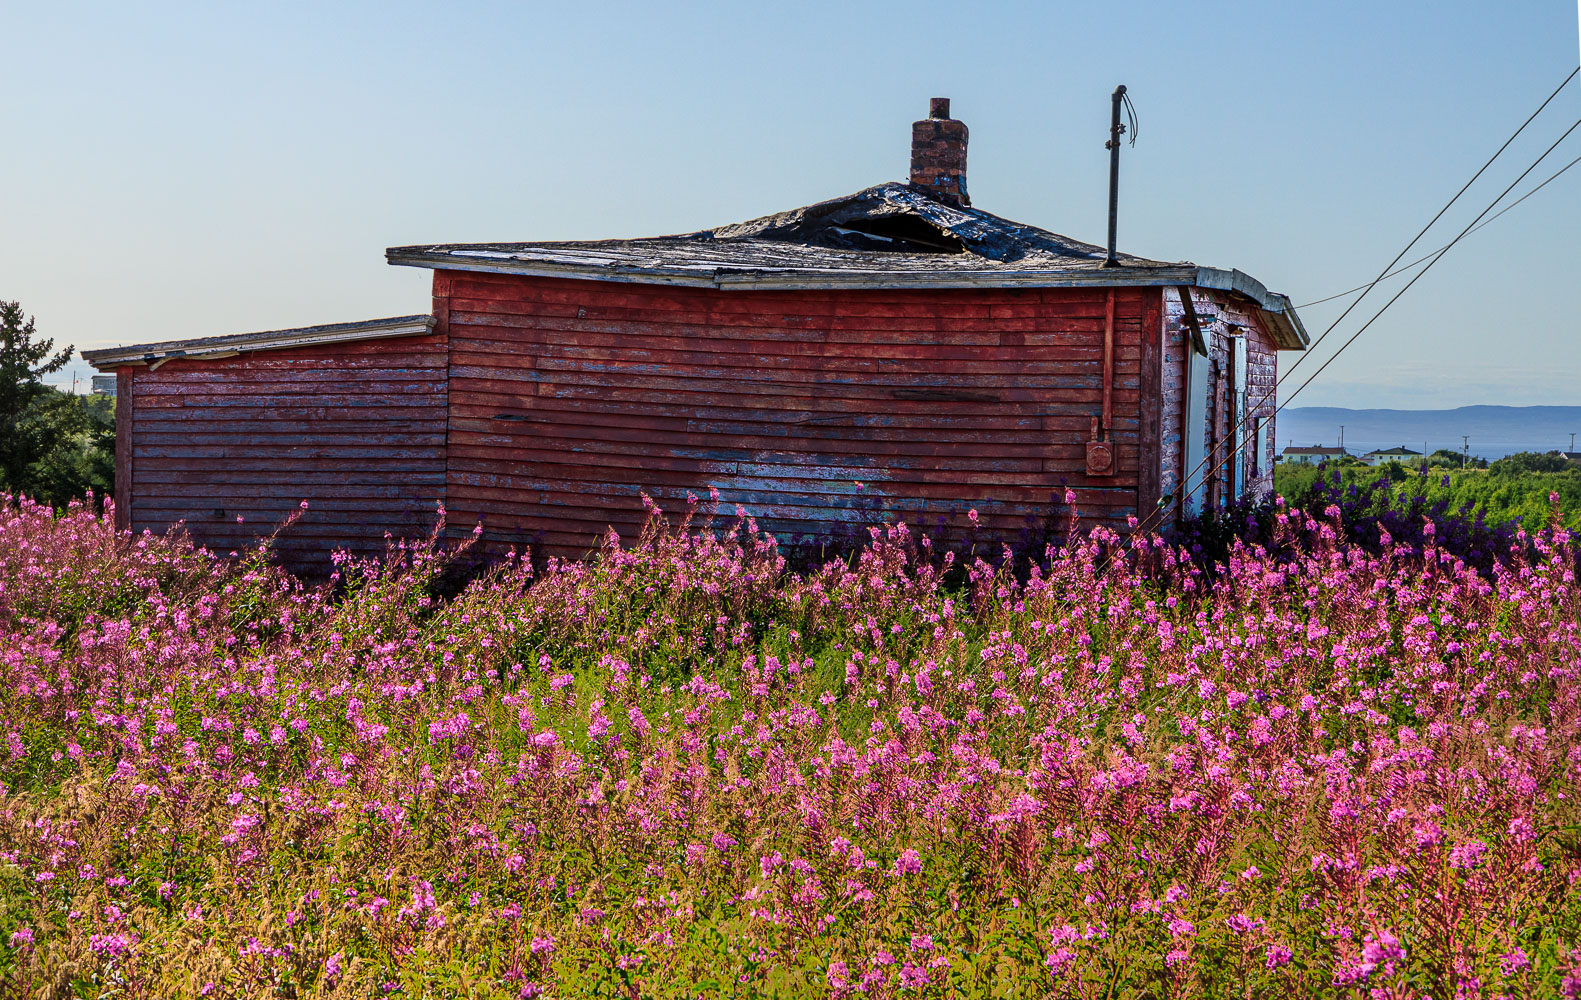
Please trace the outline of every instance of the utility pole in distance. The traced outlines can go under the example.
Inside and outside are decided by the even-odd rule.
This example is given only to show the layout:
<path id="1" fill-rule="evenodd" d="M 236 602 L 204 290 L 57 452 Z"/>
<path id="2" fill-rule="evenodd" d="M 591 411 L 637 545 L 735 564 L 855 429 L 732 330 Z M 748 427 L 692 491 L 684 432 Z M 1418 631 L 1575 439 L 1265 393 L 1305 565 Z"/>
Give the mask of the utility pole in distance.
<path id="1" fill-rule="evenodd" d="M 1463 470 L 1466 468 L 1469 460 L 1469 435 L 1463 435 Z"/>

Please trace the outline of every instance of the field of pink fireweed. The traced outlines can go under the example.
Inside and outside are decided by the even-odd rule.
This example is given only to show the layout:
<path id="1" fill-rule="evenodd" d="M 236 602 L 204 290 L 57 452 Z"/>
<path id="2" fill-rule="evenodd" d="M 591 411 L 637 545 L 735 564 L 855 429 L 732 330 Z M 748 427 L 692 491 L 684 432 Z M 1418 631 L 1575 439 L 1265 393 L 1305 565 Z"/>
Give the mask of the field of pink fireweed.
<path id="1" fill-rule="evenodd" d="M 63 515 L 7 499 L 0 509 L 0 989 L 4 997 L 613 996 L 1543 997 L 1581 994 L 1581 596 L 1569 537 L 1545 531 L 1482 576 L 1432 544 L 1369 554 L 1340 540 L 1333 524 L 1293 511 L 1276 519 L 1277 558 L 1246 546 L 1208 576 L 1156 538 L 1124 550 L 1111 535 L 1073 544 L 1026 578 L 978 561 L 961 568 L 896 524 L 847 561 L 796 575 L 748 521 L 717 533 L 659 523 L 589 564 L 503 564 L 454 595 L 438 583 L 449 556 L 431 543 L 400 548 L 382 561 L 343 560 L 330 584 L 308 587 L 271 568 L 262 552 L 224 560 L 174 538 L 127 537 L 81 506 Z"/>

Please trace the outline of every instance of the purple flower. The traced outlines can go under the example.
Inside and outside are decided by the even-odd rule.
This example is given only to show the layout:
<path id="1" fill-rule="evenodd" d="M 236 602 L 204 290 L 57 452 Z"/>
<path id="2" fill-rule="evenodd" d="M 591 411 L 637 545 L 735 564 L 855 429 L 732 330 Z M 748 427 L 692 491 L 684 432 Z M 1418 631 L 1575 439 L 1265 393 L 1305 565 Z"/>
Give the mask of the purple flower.
<path id="1" fill-rule="evenodd" d="M 1264 926 L 1264 921 L 1242 914 L 1235 914 L 1226 919 L 1227 924 L 1233 932 L 1239 935 L 1247 934 Z"/>
<path id="2" fill-rule="evenodd" d="M 1397 937 L 1386 930 L 1374 936 L 1369 934 L 1365 937 L 1362 949 L 1362 961 L 1359 966 L 1361 977 L 1365 978 L 1381 968 L 1387 974 L 1392 974 L 1398 964 L 1405 962 L 1406 954 Z"/>
<path id="3" fill-rule="evenodd" d="M 90 936 L 90 949 L 97 954 L 112 959 L 125 957 L 132 949 L 136 942 L 136 938 L 124 933 L 94 935 Z"/>
<path id="4" fill-rule="evenodd" d="M 1050 952 L 1045 959 L 1050 975 L 1058 977 L 1072 964 L 1076 957 L 1076 952 L 1068 947 L 1060 947 Z"/>
<path id="5" fill-rule="evenodd" d="M 1479 866 L 1483 856 L 1488 850 L 1487 845 L 1479 840 L 1470 840 L 1452 849 L 1449 855 L 1449 861 L 1452 868 L 1470 870 Z"/>

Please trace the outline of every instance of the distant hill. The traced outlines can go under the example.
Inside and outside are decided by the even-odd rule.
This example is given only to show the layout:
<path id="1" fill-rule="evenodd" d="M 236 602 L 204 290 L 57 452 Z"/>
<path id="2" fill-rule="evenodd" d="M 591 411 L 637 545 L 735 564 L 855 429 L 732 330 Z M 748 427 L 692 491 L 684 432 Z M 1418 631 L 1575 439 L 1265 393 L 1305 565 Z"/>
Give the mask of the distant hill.
<path id="1" fill-rule="evenodd" d="M 1462 450 L 1462 434 L 1469 437 L 1470 454 L 1492 460 L 1520 451 L 1570 450 L 1571 432 L 1578 434 L 1577 449 L 1581 449 L 1581 406 L 1528 406 L 1475 405 L 1443 410 L 1352 409 L 1339 407 L 1293 407 L 1278 414 L 1276 425 L 1279 451 L 1293 442 L 1296 446 L 1336 445 L 1343 424 L 1345 449 L 1353 454 L 1402 445 L 1413 450 L 1448 448 L 1458 452 Z"/>

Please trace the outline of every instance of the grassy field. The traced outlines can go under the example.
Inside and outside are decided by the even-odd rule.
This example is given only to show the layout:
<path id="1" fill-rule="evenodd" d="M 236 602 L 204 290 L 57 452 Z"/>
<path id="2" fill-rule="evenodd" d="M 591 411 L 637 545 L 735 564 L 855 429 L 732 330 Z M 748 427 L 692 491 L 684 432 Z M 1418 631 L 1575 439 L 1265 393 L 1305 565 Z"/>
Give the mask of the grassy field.
<path id="1" fill-rule="evenodd" d="M 1548 530 L 1483 573 L 1433 543 L 1358 549 L 1330 519 L 1281 511 L 1267 550 L 1243 547 L 1210 573 L 1161 541 L 1097 537 L 1055 554 L 1029 576 L 936 552 L 902 526 L 876 528 L 865 551 L 817 571 L 794 574 L 750 523 L 654 525 L 628 549 L 534 573 L 518 559 L 456 591 L 433 544 L 407 547 L 378 562 L 343 561 L 330 584 L 308 588 L 254 556 L 229 563 L 173 539 L 117 536 L 106 517 L 3 502 L 0 517 L 0 994 L 8 997 L 1070 997 L 1551 996 L 1581 992 L 1581 677 L 1581 594 L 1569 535 Z"/>

